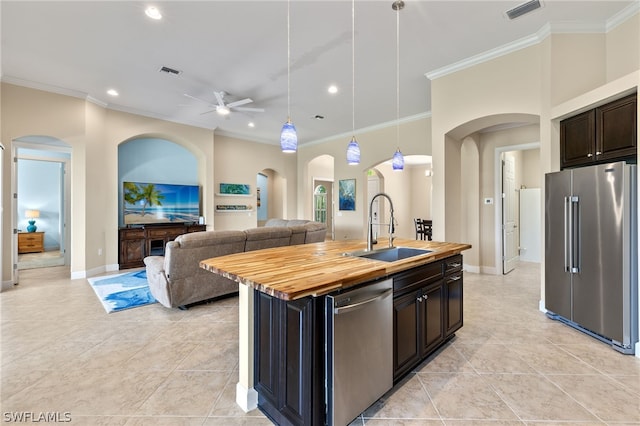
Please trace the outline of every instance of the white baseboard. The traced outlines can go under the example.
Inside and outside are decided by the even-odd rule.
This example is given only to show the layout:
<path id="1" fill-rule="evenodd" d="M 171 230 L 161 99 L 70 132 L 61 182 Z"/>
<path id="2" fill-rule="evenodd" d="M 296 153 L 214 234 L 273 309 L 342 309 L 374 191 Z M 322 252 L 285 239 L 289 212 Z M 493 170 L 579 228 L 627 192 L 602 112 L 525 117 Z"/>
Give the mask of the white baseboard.
<path id="1" fill-rule="evenodd" d="M 236 386 L 236 402 L 241 408 L 245 413 L 255 410 L 257 408 L 258 396 L 257 391 L 253 388 L 248 389 L 238 382 Z"/>
<path id="2" fill-rule="evenodd" d="M 476 266 L 472 266 L 467 264 L 463 264 L 463 270 L 472 273 L 480 273 L 480 267 Z"/>
<path id="3" fill-rule="evenodd" d="M 499 275 L 502 273 L 495 267 L 491 267 L 483 266 L 481 267 L 480 268 L 480 273 L 484 274 L 495 275 Z"/>
<path id="4" fill-rule="evenodd" d="M 2 291 L 5 291 L 11 289 L 14 285 L 13 281 L 11 280 L 7 280 L 9 281 L 2 281 L 0 293 Z"/>
<path id="5" fill-rule="evenodd" d="M 109 265 L 105 265 L 97 267 L 87 271 L 79 271 L 71 272 L 71 279 L 73 280 L 80 279 L 84 279 L 109 272 L 118 271 L 120 266 L 117 264 L 111 264 Z"/>
<path id="6" fill-rule="evenodd" d="M 637 342 L 635 346 L 635 356 L 639 358 L 640 358 L 640 342 Z"/>
<path id="7" fill-rule="evenodd" d="M 547 311 L 545 305 L 544 300 L 540 300 L 539 303 L 539 310 L 544 313 L 548 312 Z"/>

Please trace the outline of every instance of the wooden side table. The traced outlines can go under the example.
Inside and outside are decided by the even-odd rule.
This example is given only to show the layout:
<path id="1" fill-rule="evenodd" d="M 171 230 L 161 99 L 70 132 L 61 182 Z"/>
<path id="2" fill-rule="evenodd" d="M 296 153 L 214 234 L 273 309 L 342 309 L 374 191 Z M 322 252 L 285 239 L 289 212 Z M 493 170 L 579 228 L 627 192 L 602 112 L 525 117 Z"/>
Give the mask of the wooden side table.
<path id="1" fill-rule="evenodd" d="M 44 232 L 18 232 L 18 254 L 29 253 L 33 253 L 44 252 Z"/>

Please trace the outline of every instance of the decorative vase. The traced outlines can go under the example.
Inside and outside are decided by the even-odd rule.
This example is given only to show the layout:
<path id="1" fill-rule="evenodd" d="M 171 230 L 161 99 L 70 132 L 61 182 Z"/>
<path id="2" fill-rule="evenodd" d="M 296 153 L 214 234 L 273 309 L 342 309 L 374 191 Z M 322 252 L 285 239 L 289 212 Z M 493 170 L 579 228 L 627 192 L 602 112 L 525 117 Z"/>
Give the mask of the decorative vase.
<path id="1" fill-rule="evenodd" d="M 35 219 L 34 221 L 33 219 L 28 221 L 29 225 L 27 227 L 27 231 L 30 232 L 34 232 L 37 230 L 37 226 L 35 224 Z"/>

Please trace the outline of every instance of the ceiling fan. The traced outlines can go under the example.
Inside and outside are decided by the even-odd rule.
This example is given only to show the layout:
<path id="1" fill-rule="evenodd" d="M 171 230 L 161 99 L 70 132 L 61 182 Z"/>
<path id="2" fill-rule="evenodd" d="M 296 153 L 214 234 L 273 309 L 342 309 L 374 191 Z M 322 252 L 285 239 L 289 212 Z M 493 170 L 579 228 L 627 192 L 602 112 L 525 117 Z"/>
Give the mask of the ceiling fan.
<path id="1" fill-rule="evenodd" d="M 207 104 L 213 109 L 200 114 L 206 114 L 214 111 L 223 116 L 229 115 L 231 111 L 250 112 L 264 112 L 264 108 L 254 108 L 241 106 L 253 102 L 253 99 L 247 98 L 236 101 L 225 103 L 224 98 L 227 94 L 227 93 L 223 91 L 218 92 L 214 90 L 215 99 L 216 97 L 217 104 L 213 104 L 205 100 L 186 94 L 184 95 L 190 98 Z"/>

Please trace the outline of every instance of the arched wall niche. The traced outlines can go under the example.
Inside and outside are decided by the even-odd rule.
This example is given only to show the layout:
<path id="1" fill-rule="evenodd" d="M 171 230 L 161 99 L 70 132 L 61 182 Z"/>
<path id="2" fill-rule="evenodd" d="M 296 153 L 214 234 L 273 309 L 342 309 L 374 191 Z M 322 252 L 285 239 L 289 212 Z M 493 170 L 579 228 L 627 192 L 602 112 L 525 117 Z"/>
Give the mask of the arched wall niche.
<path id="1" fill-rule="evenodd" d="M 193 151 L 200 151 L 195 147 L 181 144 L 164 137 L 145 135 L 140 135 L 126 140 L 118 144 L 118 220 L 119 226 L 123 226 L 122 186 L 124 181 L 165 184 L 201 185 L 201 195 L 206 194 L 204 183 L 200 178 L 202 165 L 198 157 Z M 201 215 L 204 206 L 201 198 Z"/>

